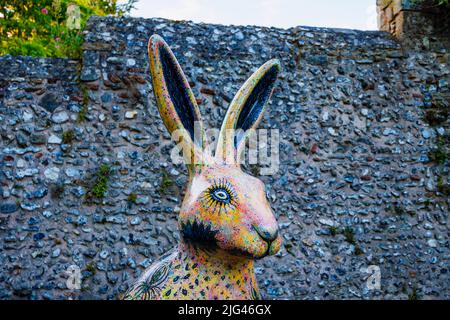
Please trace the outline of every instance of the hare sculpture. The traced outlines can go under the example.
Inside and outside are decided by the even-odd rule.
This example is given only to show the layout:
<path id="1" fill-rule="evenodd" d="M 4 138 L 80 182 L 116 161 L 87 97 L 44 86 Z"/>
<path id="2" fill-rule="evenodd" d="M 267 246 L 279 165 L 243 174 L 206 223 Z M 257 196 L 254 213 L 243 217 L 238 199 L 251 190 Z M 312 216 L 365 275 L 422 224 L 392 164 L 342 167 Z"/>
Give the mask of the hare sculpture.
<path id="1" fill-rule="evenodd" d="M 269 60 L 248 79 L 232 101 L 222 124 L 214 155 L 209 151 L 198 106 L 185 76 L 172 51 L 160 36 L 154 34 L 149 41 L 149 55 L 153 89 L 162 121 L 172 136 L 176 132 L 188 152 L 184 152 L 189 174 L 188 184 L 179 214 L 180 243 L 147 269 L 125 294 L 124 299 L 260 299 L 260 294 L 254 271 L 254 260 L 278 253 L 281 241 L 276 220 L 266 197 L 265 186 L 260 180 L 242 171 L 240 165 L 246 139 L 250 133 L 250 129 L 255 129 L 261 120 L 274 87 L 280 68 L 279 60 Z M 241 135 L 228 135 L 235 130 L 241 130 Z"/>

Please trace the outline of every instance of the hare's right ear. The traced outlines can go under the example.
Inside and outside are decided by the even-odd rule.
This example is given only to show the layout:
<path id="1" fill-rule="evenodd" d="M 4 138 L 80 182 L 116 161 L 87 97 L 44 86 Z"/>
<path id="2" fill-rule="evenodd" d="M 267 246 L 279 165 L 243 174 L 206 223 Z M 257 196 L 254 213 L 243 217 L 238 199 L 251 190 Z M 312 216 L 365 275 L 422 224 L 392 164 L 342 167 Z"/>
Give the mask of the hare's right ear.
<path id="1" fill-rule="evenodd" d="M 189 169 L 193 169 L 195 164 L 200 163 L 202 158 L 205 147 L 205 141 L 202 121 L 196 101 L 188 82 L 178 62 L 173 53 L 165 41 L 159 35 L 153 35 L 149 41 L 148 48 L 153 88 L 157 103 L 158 108 L 164 124 L 171 134 L 175 132 L 182 138 L 184 156 Z M 185 150 L 188 150 L 187 155 Z"/>
<path id="2" fill-rule="evenodd" d="M 280 63 L 278 59 L 273 59 L 268 61 L 257 70 L 244 84 L 236 94 L 229 107 L 224 119 L 219 135 L 216 152 L 216 158 L 223 160 L 226 162 L 233 161 L 240 163 L 244 148 L 246 139 L 251 135 L 251 131 L 255 129 L 261 121 L 266 109 L 266 106 L 273 92 L 274 86 L 281 68 Z M 242 130 L 244 134 L 239 134 L 238 132 L 234 132 L 230 135 L 228 130 Z"/>

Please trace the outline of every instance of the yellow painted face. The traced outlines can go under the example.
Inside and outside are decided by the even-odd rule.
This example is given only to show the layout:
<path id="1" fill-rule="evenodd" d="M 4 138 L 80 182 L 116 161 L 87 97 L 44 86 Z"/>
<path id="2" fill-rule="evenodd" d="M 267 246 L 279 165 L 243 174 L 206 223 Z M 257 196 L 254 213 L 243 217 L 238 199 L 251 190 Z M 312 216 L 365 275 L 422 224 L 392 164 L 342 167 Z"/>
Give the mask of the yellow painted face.
<path id="1" fill-rule="evenodd" d="M 180 230 L 184 240 L 199 246 L 213 249 L 219 248 L 233 254 L 256 258 L 261 258 L 267 255 L 273 255 L 280 249 L 281 239 L 278 230 L 278 226 L 266 196 L 264 184 L 258 179 L 245 173 L 237 166 L 214 164 L 203 167 L 201 171 L 195 175 L 189 184 L 179 217 Z"/>

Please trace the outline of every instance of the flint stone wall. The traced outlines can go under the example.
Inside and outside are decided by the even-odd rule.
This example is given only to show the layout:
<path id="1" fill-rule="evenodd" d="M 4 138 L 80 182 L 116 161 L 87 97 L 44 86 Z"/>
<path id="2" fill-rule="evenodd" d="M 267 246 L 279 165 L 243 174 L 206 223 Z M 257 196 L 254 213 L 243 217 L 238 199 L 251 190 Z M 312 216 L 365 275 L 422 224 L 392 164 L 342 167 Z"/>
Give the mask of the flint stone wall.
<path id="1" fill-rule="evenodd" d="M 254 70 L 270 58 L 279 58 L 284 68 L 261 128 L 279 128 L 281 136 L 280 154 L 281 166 L 276 175 L 263 177 L 285 243 L 276 256 L 257 261 L 256 271 L 263 296 L 269 299 L 331 299 L 448 298 L 448 198 L 439 191 L 448 184 L 448 163 L 437 165 L 427 157 L 437 138 L 448 134 L 448 122 L 432 128 L 424 120 L 424 110 L 430 106 L 434 93 L 448 91 L 448 55 L 444 53 L 406 52 L 388 33 L 301 27 L 286 30 L 271 28 L 225 26 L 170 21 L 160 19 L 104 18 L 93 17 L 88 23 L 83 61 L 0 56 L 0 115 L 1 135 L 0 158 L 0 298 L 53 299 L 115 299 L 125 292 L 131 282 L 159 256 L 176 245 L 178 238 L 176 219 L 187 178 L 185 167 L 172 165 L 169 154 L 173 146 L 158 114 L 150 84 L 146 48 L 148 37 L 157 32 L 169 43 L 191 82 L 208 128 L 218 128 L 234 94 Z M 97 167 L 106 163 L 112 170 L 104 199 L 86 201 Z M 81 290 L 68 290 L 66 270 L 72 265 L 79 266 L 82 277 Z M 381 270 L 381 288 L 372 290 L 366 287 L 366 270 L 372 264 Z M 74 132 L 72 142 L 63 132 Z M 78 119 L 86 111 L 85 121 Z"/>

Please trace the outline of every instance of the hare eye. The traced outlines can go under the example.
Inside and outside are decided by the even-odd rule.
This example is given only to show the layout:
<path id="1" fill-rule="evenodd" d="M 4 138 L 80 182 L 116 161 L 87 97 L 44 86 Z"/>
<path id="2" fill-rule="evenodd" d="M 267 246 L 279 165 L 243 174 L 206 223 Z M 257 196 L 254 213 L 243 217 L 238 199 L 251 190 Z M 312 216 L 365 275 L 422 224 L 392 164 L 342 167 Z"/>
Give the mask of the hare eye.
<path id="1" fill-rule="evenodd" d="M 214 200 L 225 203 L 229 203 L 231 199 L 231 195 L 229 194 L 227 190 L 219 188 L 218 188 L 214 190 L 211 190 L 211 196 Z"/>
<path id="2" fill-rule="evenodd" d="M 216 182 L 211 186 L 207 189 L 205 195 L 207 200 L 207 204 L 215 208 L 219 204 L 219 208 L 230 205 L 230 206 L 235 207 L 236 205 L 236 195 L 230 183 L 223 179 Z"/>

